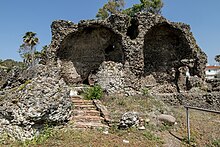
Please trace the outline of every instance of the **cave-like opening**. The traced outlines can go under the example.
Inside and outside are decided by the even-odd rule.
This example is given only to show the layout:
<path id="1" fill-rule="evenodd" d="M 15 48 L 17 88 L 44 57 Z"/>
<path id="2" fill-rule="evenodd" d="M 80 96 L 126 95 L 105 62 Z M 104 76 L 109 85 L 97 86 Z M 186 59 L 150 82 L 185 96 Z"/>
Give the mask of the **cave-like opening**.
<path id="1" fill-rule="evenodd" d="M 138 25 L 139 27 L 138 21 L 135 19 L 131 19 L 130 23 L 132 24 L 128 27 L 127 32 L 127 34 L 125 34 L 131 38 L 129 39 L 132 39 L 133 40 L 134 38 L 135 40 L 139 33 Z"/>
<path id="2" fill-rule="evenodd" d="M 124 63 L 124 55 L 123 48 L 121 44 L 121 38 L 120 36 L 109 29 L 104 27 L 89 27 L 80 31 L 70 34 L 62 41 L 60 49 L 57 51 L 57 55 L 60 60 L 65 61 L 71 61 L 73 64 L 77 73 L 81 76 L 81 82 L 88 84 L 88 78 L 90 73 L 93 72 L 99 68 L 100 64 L 104 61 L 112 61 L 117 62 Z M 67 68 L 69 67 L 64 67 Z"/>
<path id="3" fill-rule="evenodd" d="M 171 82 L 175 82 L 176 81 L 179 74 L 178 68 L 182 66 L 184 66 L 181 62 L 182 59 L 190 59 L 193 57 L 191 49 L 187 41 L 181 31 L 165 23 L 166 24 L 160 24 L 151 28 L 146 34 L 145 36 L 144 47 L 143 54 L 144 52 L 144 71 L 145 75 L 153 74 L 158 83 L 162 83 L 165 81 Z"/>

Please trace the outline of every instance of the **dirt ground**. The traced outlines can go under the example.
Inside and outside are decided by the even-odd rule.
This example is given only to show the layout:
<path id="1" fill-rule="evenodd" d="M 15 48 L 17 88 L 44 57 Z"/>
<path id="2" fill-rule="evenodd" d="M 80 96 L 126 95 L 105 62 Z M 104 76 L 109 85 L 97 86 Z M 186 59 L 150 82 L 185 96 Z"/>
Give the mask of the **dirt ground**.
<path id="1" fill-rule="evenodd" d="M 190 118 L 191 139 L 190 146 L 187 142 L 186 113 L 185 108 L 181 106 L 176 107 L 168 106 L 159 100 L 151 97 L 106 97 L 102 99 L 103 104 L 106 106 L 110 113 L 113 121 L 112 125 L 108 131 L 102 129 L 86 130 L 81 130 L 71 129 L 70 125 L 61 129 L 52 129 L 48 132 L 44 132 L 43 136 L 37 138 L 34 140 L 25 143 L 23 142 L 13 141 L 8 138 L 0 138 L 0 146 L 37 146 L 48 147 L 52 146 L 57 147 L 96 147 L 121 147 L 125 146 L 136 147 L 183 147 L 187 146 L 210 147 L 220 147 L 220 115 L 211 113 L 194 110 L 189 110 Z M 149 118 L 150 122 L 145 124 L 145 130 L 139 130 L 136 128 L 131 128 L 127 130 L 118 130 L 117 125 L 123 113 L 127 112 L 129 111 L 134 111 L 139 112 L 141 117 L 145 120 Z M 159 121 L 153 116 L 162 113 L 173 115 L 176 119 L 176 124 L 173 126 L 168 126 L 157 122 Z"/>

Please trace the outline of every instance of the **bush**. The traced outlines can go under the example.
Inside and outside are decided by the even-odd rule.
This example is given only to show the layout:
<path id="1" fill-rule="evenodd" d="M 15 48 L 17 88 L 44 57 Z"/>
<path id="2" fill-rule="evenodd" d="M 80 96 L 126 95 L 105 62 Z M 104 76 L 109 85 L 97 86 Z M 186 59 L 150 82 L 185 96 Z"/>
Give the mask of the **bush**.
<path id="1" fill-rule="evenodd" d="M 142 91 L 142 95 L 144 96 L 148 96 L 149 94 L 149 89 L 147 88 L 143 88 Z"/>
<path id="2" fill-rule="evenodd" d="M 103 91 L 100 85 L 95 85 L 95 86 L 88 88 L 85 93 L 85 98 L 90 100 L 97 99 L 101 99 L 103 95 Z"/>

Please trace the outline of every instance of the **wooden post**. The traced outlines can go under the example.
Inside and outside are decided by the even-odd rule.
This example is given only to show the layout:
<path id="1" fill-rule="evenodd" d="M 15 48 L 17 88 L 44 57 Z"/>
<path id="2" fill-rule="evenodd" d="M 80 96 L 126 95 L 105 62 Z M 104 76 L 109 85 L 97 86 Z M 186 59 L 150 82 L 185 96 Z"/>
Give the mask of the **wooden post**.
<path id="1" fill-rule="evenodd" d="M 188 140 L 188 144 L 190 144 L 190 124 L 189 113 L 189 109 L 190 108 L 186 107 L 186 111 L 187 121 L 187 128 Z"/>

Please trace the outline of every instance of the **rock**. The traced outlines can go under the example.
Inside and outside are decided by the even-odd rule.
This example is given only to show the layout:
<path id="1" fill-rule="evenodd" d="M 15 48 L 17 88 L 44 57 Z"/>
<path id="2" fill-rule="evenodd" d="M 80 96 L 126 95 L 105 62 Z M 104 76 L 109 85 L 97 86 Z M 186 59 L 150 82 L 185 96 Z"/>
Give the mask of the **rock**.
<path id="1" fill-rule="evenodd" d="M 154 96 L 171 105 L 176 106 L 183 105 L 197 107 L 207 109 L 211 109 L 216 111 L 220 111 L 220 101 L 219 96 L 220 98 L 220 92 L 201 92 L 201 89 L 198 93 L 198 91 L 193 93 L 188 93 L 190 92 L 185 93 L 181 93 L 163 94 L 158 94 L 154 95 Z"/>
<path id="2" fill-rule="evenodd" d="M 147 117 L 145 120 L 145 123 L 149 123 L 150 121 L 149 117 L 148 119 Z"/>
<path id="3" fill-rule="evenodd" d="M 19 76 L 21 72 L 21 69 L 15 67 L 11 69 L 8 73 L 4 72 L 1 72 L 0 74 L 1 74 L 0 76 L 5 78 L 0 78 L 0 88 L 3 89 L 9 89 L 20 85 L 24 83 L 24 80 L 22 78 L 18 78 L 21 76 Z"/>
<path id="4" fill-rule="evenodd" d="M 140 130 L 145 130 L 146 129 L 145 126 L 142 126 L 137 128 Z"/>
<path id="5" fill-rule="evenodd" d="M 216 78 L 214 79 L 207 79 L 206 81 L 209 85 L 210 86 L 209 91 L 216 92 L 220 92 L 220 78 Z"/>
<path id="6" fill-rule="evenodd" d="M 98 110 L 99 111 L 100 111 L 102 117 L 104 118 L 105 122 L 109 123 L 111 121 L 109 112 L 106 107 L 102 104 L 100 100 L 93 100 L 93 102 L 97 108 Z"/>
<path id="7" fill-rule="evenodd" d="M 201 90 L 204 86 L 204 81 L 200 78 L 197 76 L 190 76 L 190 78 L 188 80 L 188 86 L 187 84 L 188 89 L 195 88 L 193 87 L 197 88 L 200 88 Z"/>
<path id="8" fill-rule="evenodd" d="M 121 119 L 120 121 L 119 128 L 122 129 L 126 129 L 134 126 L 138 126 L 140 121 L 139 120 L 139 114 L 136 112 L 127 112 L 123 114 Z"/>
<path id="9" fill-rule="evenodd" d="M 109 134 L 108 130 L 106 130 L 102 132 L 104 133 L 102 134 L 107 134 L 105 135 Z"/>
<path id="10" fill-rule="evenodd" d="M 5 132 L 11 136 L 19 140 L 32 139 L 35 135 L 39 134 L 39 132 L 47 123 L 56 125 L 67 122 L 71 114 L 72 107 L 72 103 L 69 94 L 69 90 L 66 84 L 62 79 L 59 74 L 59 68 L 41 65 L 37 65 L 38 70 L 35 71 L 35 76 L 30 80 L 19 86 L 12 89 L 5 90 L 4 93 L 3 98 L 0 102 L 0 129 L 1 127 L 0 134 Z"/>
<path id="11" fill-rule="evenodd" d="M 78 92 L 73 90 L 70 90 L 70 97 L 78 96 Z"/>
<path id="12" fill-rule="evenodd" d="M 159 120 L 168 125 L 174 125 L 176 121 L 175 117 L 174 117 L 170 115 L 162 114 L 158 116 L 158 120 Z"/>
<path id="13" fill-rule="evenodd" d="M 162 84 L 164 85 L 160 85 L 153 87 L 150 91 L 150 93 L 176 93 L 177 91 L 177 89 L 176 85 L 172 84 Z"/>
<path id="14" fill-rule="evenodd" d="M 128 144 L 129 142 L 129 140 L 123 140 L 123 144 L 124 143 Z"/>

